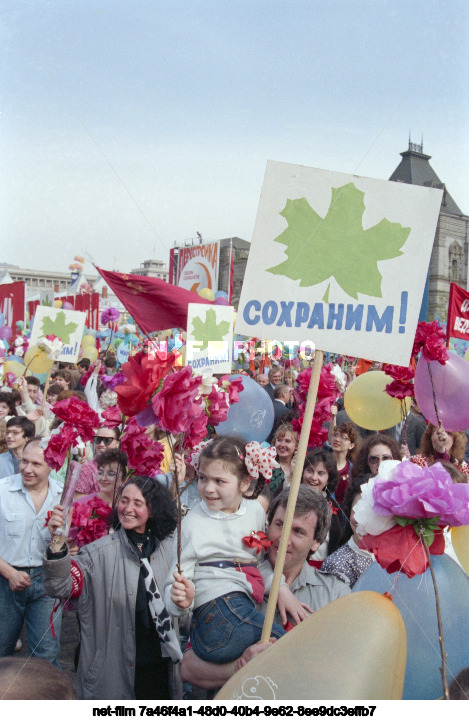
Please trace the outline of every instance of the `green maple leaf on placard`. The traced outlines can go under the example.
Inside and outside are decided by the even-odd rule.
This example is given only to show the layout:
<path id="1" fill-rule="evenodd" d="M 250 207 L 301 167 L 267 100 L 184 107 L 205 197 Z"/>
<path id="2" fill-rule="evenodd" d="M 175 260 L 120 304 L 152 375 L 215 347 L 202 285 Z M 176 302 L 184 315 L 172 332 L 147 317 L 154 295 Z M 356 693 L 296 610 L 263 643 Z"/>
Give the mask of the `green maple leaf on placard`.
<path id="1" fill-rule="evenodd" d="M 411 229 L 383 218 L 379 223 L 364 231 L 362 223 L 362 217 L 365 209 L 364 194 L 351 182 L 341 187 L 332 189 L 332 199 L 326 216 L 322 219 L 311 207 L 306 199 L 287 200 L 284 210 L 280 214 L 288 221 L 288 228 L 273 240 L 287 246 L 286 253 L 288 259 L 275 267 L 269 268 L 268 272 L 300 281 L 300 287 L 313 286 L 334 277 L 339 286 L 350 296 L 357 300 L 359 292 L 369 296 L 382 297 L 381 285 L 382 277 L 376 262 L 398 257 Z M 329 285 L 323 300 L 328 303 Z"/>
<path id="2" fill-rule="evenodd" d="M 221 321 L 217 326 L 215 310 L 212 308 L 207 311 L 204 322 L 200 317 L 195 317 L 192 322 L 192 333 L 198 342 L 203 344 L 197 348 L 201 351 L 207 349 L 208 345 L 218 341 L 222 341 L 224 336 L 226 335 L 230 328 L 230 323 L 227 321 Z"/>
<path id="3" fill-rule="evenodd" d="M 66 346 L 70 341 L 70 335 L 74 333 L 78 327 L 77 323 L 71 322 L 65 324 L 66 317 L 64 311 L 58 313 L 54 321 L 51 317 L 43 317 L 41 329 L 43 337 L 44 336 L 53 334 L 58 337 Z"/>

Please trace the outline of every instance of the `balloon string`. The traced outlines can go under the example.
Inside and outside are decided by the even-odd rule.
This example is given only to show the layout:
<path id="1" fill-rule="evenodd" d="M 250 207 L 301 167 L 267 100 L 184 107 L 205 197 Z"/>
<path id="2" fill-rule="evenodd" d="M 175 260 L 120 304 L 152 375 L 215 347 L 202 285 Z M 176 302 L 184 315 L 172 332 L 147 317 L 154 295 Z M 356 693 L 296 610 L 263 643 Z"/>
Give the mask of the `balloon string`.
<path id="1" fill-rule="evenodd" d="M 437 585 L 429 550 L 424 537 L 424 530 L 422 524 L 419 522 L 419 535 L 426 554 L 431 574 L 435 592 L 436 610 L 438 623 L 439 639 L 442 663 L 441 670 L 444 693 L 445 700 L 449 700 L 449 689 L 448 689 L 446 664 L 447 655 L 445 651 L 442 620 L 441 615 L 441 610 Z"/>
<path id="2" fill-rule="evenodd" d="M 430 361 L 427 361 L 428 370 L 431 383 L 433 400 L 434 408 L 437 420 L 438 427 L 442 427 L 442 424 L 439 415 L 436 400 L 436 395 L 433 380 L 432 372 L 431 368 Z"/>

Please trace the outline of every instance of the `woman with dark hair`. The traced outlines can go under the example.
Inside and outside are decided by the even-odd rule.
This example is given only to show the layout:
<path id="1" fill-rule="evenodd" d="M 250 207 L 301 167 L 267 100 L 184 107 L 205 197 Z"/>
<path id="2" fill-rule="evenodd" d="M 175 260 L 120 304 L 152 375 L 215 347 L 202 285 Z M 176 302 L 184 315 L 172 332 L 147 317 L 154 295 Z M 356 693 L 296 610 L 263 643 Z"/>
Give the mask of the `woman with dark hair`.
<path id="1" fill-rule="evenodd" d="M 331 441 L 332 450 L 337 462 L 337 467 L 339 474 L 339 481 L 336 488 L 335 495 L 338 503 L 342 505 L 347 489 L 350 484 L 352 476 L 352 468 L 359 450 L 360 438 L 359 432 L 354 424 L 350 422 L 345 422 L 338 426 L 334 426 L 331 437 Z"/>
<path id="2" fill-rule="evenodd" d="M 422 467 L 426 465 L 430 466 L 437 462 L 446 461 L 451 463 L 467 477 L 469 476 L 469 465 L 463 460 L 467 442 L 467 437 L 465 431 L 447 433 L 443 427 L 437 427 L 429 423 L 421 439 L 420 446 L 418 454 L 411 456 L 410 461 Z"/>
<path id="3" fill-rule="evenodd" d="M 347 515 L 349 523 L 342 539 L 343 545 L 325 559 L 321 569 L 325 572 L 335 575 L 348 583 L 352 589 L 361 574 L 370 566 L 374 559 L 373 553 L 360 547 L 361 536 L 357 533 L 357 522 L 354 515 L 353 509 L 362 496 L 361 485 L 368 482 L 372 474 L 366 474 L 355 479 L 347 490 L 342 508 Z"/>
<path id="4" fill-rule="evenodd" d="M 176 526 L 176 507 L 167 490 L 152 478 L 134 477 L 124 484 L 112 521 L 115 532 L 83 547 L 72 561 L 66 544 L 59 547 L 52 540 L 43 562 L 44 586 L 50 596 L 63 599 L 74 598 L 81 631 L 81 644 L 76 683 L 78 695 L 83 699 L 161 699 L 180 698 L 181 691 L 178 676 L 181 654 L 176 627 L 172 624 L 161 595 L 170 567 L 172 541 L 170 537 Z M 51 533 L 64 524 L 63 506 L 56 506 L 49 523 Z"/>
<path id="5" fill-rule="evenodd" d="M 301 482 L 307 485 L 315 491 L 322 494 L 328 499 L 332 512 L 332 518 L 330 530 L 326 539 L 311 557 L 310 564 L 320 568 L 324 559 L 340 546 L 343 532 L 343 527 L 340 515 L 340 509 L 334 497 L 334 493 L 339 477 L 335 456 L 329 451 L 318 449 L 306 453 Z"/>
<path id="6" fill-rule="evenodd" d="M 356 461 L 353 467 L 352 476 L 354 478 L 365 474 L 370 473 L 374 476 L 378 474 L 380 463 L 385 460 L 402 460 L 401 453 L 396 441 L 389 436 L 382 434 L 374 434 L 364 440 L 357 455 Z"/>
<path id="7" fill-rule="evenodd" d="M 17 415 L 15 403 L 13 396 L 10 392 L 0 391 L 0 419 L 8 420 L 13 416 Z"/>
<path id="8" fill-rule="evenodd" d="M 75 499 L 77 499 L 84 495 L 88 495 L 92 493 L 99 493 L 97 457 L 108 450 L 119 448 L 120 431 L 118 427 L 110 428 L 104 425 L 95 430 L 93 442 L 93 460 L 87 461 L 82 465 L 79 478 L 76 486 Z"/>

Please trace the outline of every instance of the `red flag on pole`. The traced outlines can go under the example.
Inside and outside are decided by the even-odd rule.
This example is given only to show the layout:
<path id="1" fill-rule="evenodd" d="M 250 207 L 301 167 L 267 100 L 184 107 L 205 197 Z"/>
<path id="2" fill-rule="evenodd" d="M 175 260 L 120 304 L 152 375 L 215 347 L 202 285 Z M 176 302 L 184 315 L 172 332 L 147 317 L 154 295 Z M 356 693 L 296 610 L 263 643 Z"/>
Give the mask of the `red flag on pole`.
<path id="1" fill-rule="evenodd" d="M 187 290 L 168 283 L 160 279 L 132 274 L 125 274 L 97 269 L 103 278 L 123 304 L 143 332 L 148 334 L 155 331 L 173 328 L 187 328 L 188 303 L 210 303 L 210 302 Z"/>
<path id="2" fill-rule="evenodd" d="M 469 340 L 469 292 L 454 283 L 451 283 L 448 307 L 447 322 L 447 346 L 449 343 L 449 339 L 452 337 L 464 340 Z"/>

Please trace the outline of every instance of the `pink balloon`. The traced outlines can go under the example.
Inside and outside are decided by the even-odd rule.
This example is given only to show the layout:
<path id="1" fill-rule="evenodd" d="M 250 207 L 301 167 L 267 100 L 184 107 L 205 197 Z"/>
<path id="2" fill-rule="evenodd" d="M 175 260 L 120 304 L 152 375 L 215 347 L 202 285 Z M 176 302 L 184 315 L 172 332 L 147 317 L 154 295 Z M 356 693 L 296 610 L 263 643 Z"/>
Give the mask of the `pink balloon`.
<path id="1" fill-rule="evenodd" d="M 62 309 L 67 310 L 74 310 L 74 309 L 73 305 L 69 302 L 65 301 L 62 305 Z"/>
<path id="2" fill-rule="evenodd" d="M 12 335 L 12 330 L 9 326 L 5 325 L 0 329 L 0 339 L 10 340 L 10 339 Z"/>
<path id="3" fill-rule="evenodd" d="M 450 352 L 448 361 L 443 366 L 437 361 L 430 361 L 430 365 L 439 417 L 446 431 L 462 431 L 469 428 L 469 363 L 455 353 Z M 415 377 L 415 395 L 419 406 L 425 418 L 434 425 L 438 425 L 437 419 L 434 407 L 431 381 L 426 359 L 421 356 L 418 362 Z"/>
<path id="4" fill-rule="evenodd" d="M 218 305 L 229 306 L 230 304 L 228 300 L 222 297 L 219 297 L 215 299 L 214 304 Z"/>

